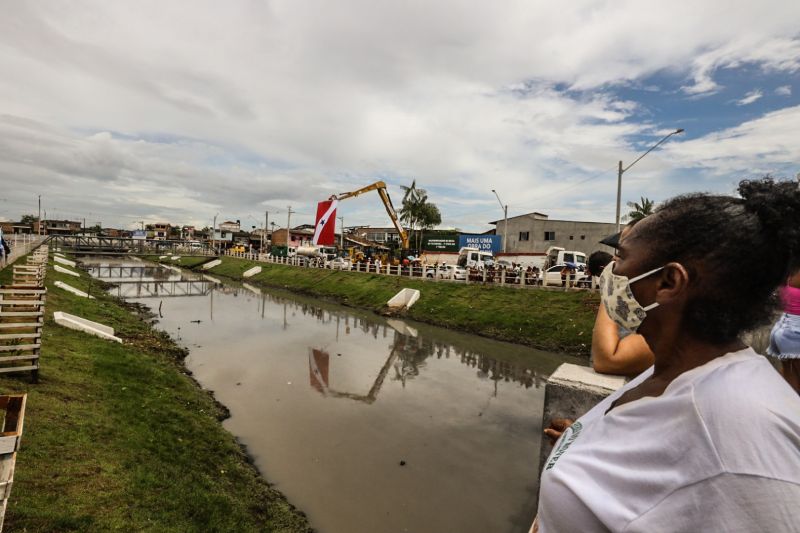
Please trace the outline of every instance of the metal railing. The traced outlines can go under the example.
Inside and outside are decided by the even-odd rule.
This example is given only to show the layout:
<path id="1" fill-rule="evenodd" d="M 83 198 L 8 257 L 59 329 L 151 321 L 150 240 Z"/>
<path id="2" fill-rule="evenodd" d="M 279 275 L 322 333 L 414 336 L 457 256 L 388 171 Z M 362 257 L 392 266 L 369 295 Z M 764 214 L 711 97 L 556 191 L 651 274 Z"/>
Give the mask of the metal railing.
<path id="1" fill-rule="evenodd" d="M 344 263 L 336 264 L 321 258 L 313 258 L 301 256 L 281 257 L 264 254 L 226 251 L 224 255 L 258 262 L 308 268 L 339 270 L 372 274 L 413 278 L 427 281 L 490 285 L 526 289 L 535 288 L 553 290 L 596 290 L 598 278 L 591 278 L 591 282 L 580 281 L 577 275 L 573 280 L 567 279 L 563 286 L 561 279 L 544 284 L 540 273 L 532 273 L 524 269 L 519 271 L 505 268 L 468 268 L 464 270 L 464 279 L 453 279 L 453 270 L 441 270 L 433 265 L 388 265 L 360 262 L 350 264 Z"/>

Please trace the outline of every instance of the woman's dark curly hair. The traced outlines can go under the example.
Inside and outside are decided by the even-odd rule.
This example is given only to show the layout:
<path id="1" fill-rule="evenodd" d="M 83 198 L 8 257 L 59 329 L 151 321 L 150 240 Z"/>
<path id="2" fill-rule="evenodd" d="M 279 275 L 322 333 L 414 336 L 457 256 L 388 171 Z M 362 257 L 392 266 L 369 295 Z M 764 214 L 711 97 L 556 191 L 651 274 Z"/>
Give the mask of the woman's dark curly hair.
<path id="1" fill-rule="evenodd" d="M 683 195 L 665 202 L 656 212 L 648 224 L 641 226 L 638 238 L 646 242 L 650 252 L 648 260 L 654 268 L 673 261 L 683 264 L 689 273 L 693 293 L 684 315 L 684 327 L 696 338 L 710 342 L 731 342 L 743 332 L 768 323 L 772 318 L 778 303 L 775 293 L 776 287 L 785 282 L 789 274 L 800 268 L 800 184 L 764 178 L 757 180 L 744 180 L 738 185 L 739 198 L 704 194 Z"/>

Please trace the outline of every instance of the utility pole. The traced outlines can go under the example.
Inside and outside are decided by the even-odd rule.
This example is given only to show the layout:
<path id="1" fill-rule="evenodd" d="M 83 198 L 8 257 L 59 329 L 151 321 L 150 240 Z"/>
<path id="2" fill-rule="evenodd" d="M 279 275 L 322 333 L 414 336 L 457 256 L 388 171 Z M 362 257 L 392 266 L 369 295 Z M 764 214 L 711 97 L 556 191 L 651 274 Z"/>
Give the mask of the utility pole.
<path id="1" fill-rule="evenodd" d="M 290 236 L 290 223 L 291 215 L 293 212 L 291 206 L 286 206 L 288 207 L 287 216 L 287 244 L 286 242 L 287 249 L 290 244 L 291 237 Z"/>
<path id="2" fill-rule="evenodd" d="M 42 234 L 42 230 L 41 209 L 41 195 L 38 195 L 38 234 L 40 235 Z"/>
<path id="3" fill-rule="evenodd" d="M 265 216 L 264 237 L 264 242 L 268 244 L 269 244 L 268 232 L 269 224 L 269 215 L 268 211 L 265 211 Z M 263 252 L 263 242 L 262 244 L 262 254 Z"/>
<path id="4" fill-rule="evenodd" d="M 639 161 L 674 135 L 679 134 L 684 132 L 684 129 L 679 128 L 665 136 L 636 159 L 629 165 L 623 168 L 623 162 L 619 160 L 618 173 L 617 195 L 616 204 L 616 223 L 617 233 L 620 229 L 621 189 L 622 183 L 622 175 Z"/>
<path id="5" fill-rule="evenodd" d="M 340 246 L 342 253 L 344 250 L 344 234 L 345 230 L 344 225 L 344 221 L 343 217 L 338 217 L 341 223 L 340 245 Z"/>
<path id="6" fill-rule="evenodd" d="M 504 212 L 504 223 L 503 246 L 503 253 L 506 253 L 507 249 L 507 223 L 508 215 L 507 217 L 508 209 L 508 205 L 502 203 L 496 190 L 492 189 L 492 191 L 496 196 L 500 205 Z"/>

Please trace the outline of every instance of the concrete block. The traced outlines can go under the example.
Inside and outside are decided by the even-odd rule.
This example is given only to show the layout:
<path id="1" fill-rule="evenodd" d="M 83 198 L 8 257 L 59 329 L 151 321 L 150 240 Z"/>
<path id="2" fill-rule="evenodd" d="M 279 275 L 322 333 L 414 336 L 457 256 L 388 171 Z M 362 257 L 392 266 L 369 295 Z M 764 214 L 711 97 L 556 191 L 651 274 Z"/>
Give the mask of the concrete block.
<path id="1" fill-rule="evenodd" d="M 168 265 L 167 268 L 177 273 L 182 273 L 182 271 L 179 267 L 171 266 L 173 265 Z"/>
<path id="2" fill-rule="evenodd" d="M 398 332 L 404 335 L 410 336 L 414 338 L 418 338 L 418 330 L 410 326 L 401 320 L 395 319 L 387 319 L 387 324 Z"/>
<path id="3" fill-rule="evenodd" d="M 55 255 L 54 260 L 59 263 L 70 267 L 75 268 L 77 264 L 76 262 L 64 258 L 62 257 L 56 256 Z"/>
<path id="4" fill-rule="evenodd" d="M 202 270 L 207 270 L 215 267 L 221 264 L 222 262 L 221 260 L 217 259 L 216 259 L 202 265 Z"/>
<path id="5" fill-rule="evenodd" d="M 76 277 L 80 277 L 80 274 L 71 270 L 62 267 L 58 265 L 55 265 L 54 268 L 56 272 L 58 272 L 70 275 Z"/>
<path id="6" fill-rule="evenodd" d="M 96 299 L 87 293 L 76 288 L 72 286 L 60 281 L 56 281 L 55 286 L 72 293 L 82 297 L 86 297 L 90 299 Z"/>
<path id="7" fill-rule="evenodd" d="M 59 311 L 54 313 L 54 319 L 56 323 L 67 328 L 85 332 L 92 335 L 116 342 L 122 343 L 122 339 L 114 336 L 114 329 L 108 326 L 73 315 Z"/>
<path id="8" fill-rule="evenodd" d="M 211 276 L 206 274 L 203 274 L 203 278 L 216 284 L 222 284 L 222 281 L 217 278 Z"/>
<path id="9" fill-rule="evenodd" d="M 551 419 L 556 418 L 565 418 L 576 420 L 605 398 L 623 386 L 627 381 L 626 377 L 601 374 L 595 372 L 592 368 L 568 363 L 563 363 L 547 380 L 545 387 L 544 407 L 542 421 L 542 429 L 548 427 Z M 542 469 L 552 449 L 549 439 L 541 437 L 539 473 L 541 474 Z"/>
<path id="10" fill-rule="evenodd" d="M 182 257 L 180 256 L 171 256 L 171 258 L 170 259 L 174 261 L 177 260 L 178 260 Z"/>
<path id="11" fill-rule="evenodd" d="M 159 256 L 159 260 L 162 260 L 167 258 L 169 256 L 163 255 L 161 256 Z"/>
<path id="12" fill-rule="evenodd" d="M 415 289 L 404 288 L 388 301 L 387 304 L 389 308 L 395 310 L 408 309 L 420 298 L 420 291 Z"/>
<path id="13" fill-rule="evenodd" d="M 250 284 L 246 283 L 242 283 L 243 287 L 251 292 L 252 292 L 257 295 L 261 295 L 261 289 Z"/>
<path id="14" fill-rule="evenodd" d="M 243 273 L 243 277 L 247 278 L 255 275 L 261 272 L 263 267 L 259 266 L 255 266 L 248 270 Z"/>

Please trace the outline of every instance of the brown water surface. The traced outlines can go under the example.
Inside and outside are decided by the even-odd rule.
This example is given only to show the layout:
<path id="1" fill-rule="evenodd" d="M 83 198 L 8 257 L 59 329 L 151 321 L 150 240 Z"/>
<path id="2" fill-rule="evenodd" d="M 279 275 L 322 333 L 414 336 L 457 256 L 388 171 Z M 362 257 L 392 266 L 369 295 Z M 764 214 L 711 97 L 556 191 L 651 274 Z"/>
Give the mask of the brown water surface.
<path id="1" fill-rule="evenodd" d="M 323 533 L 444 533 L 527 532 L 534 515 L 544 378 L 567 358 L 554 354 L 416 323 L 390 319 L 294 295 L 243 286 L 220 284 L 198 275 L 159 269 L 102 270 L 107 261 L 88 261 L 92 275 L 127 282 L 112 291 L 160 310 L 159 326 L 191 350 L 186 364 L 199 382 L 231 410 L 225 425 L 248 449 L 261 473 L 310 517 L 311 524 Z M 121 261 L 113 264 L 139 267 L 144 264 Z"/>

